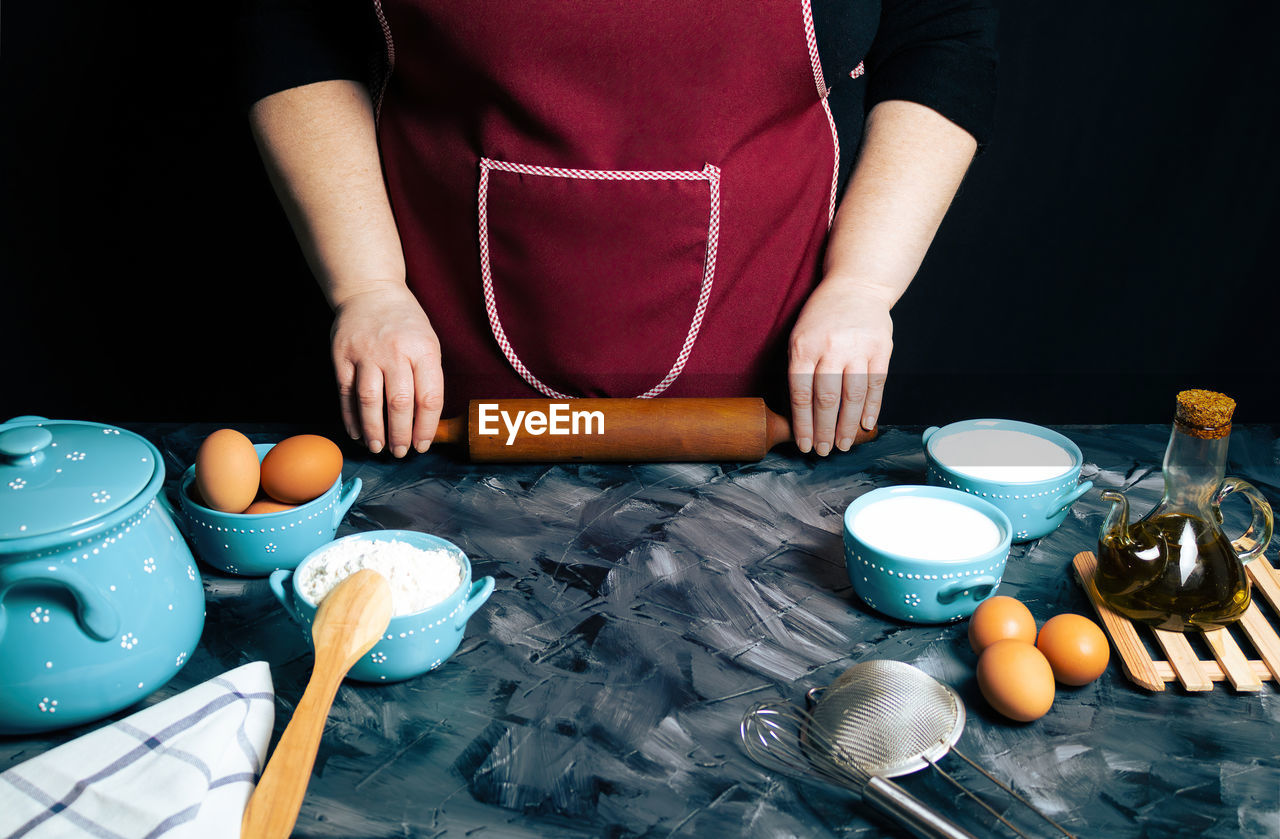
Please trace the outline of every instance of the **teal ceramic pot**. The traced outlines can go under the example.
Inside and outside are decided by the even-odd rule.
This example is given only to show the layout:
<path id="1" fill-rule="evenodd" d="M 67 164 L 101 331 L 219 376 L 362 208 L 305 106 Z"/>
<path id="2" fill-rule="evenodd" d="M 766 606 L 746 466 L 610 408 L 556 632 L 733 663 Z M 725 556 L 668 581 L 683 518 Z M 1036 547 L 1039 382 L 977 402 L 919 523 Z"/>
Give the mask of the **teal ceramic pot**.
<path id="1" fill-rule="evenodd" d="M 179 486 L 179 499 L 183 528 L 197 556 L 212 567 L 227 574 L 251 577 L 264 577 L 276 570 L 294 568 L 312 551 L 332 541 L 343 518 L 358 497 L 363 483 L 358 477 L 343 481 L 341 475 L 320 497 L 291 509 L 272 513 L 250 515 L 219 512 L 206 507 L 194 500 L 195 465 L 185 471 Z M 274 444 L 254 444 L 260 461 Z"/>
<path id="2" fill-rule="evenodd" d="M 1000 583 L 1011 544 L 1011 526 L 1006 515 L 991 503 L 954 489 L 909 485 L 874 489 L 853 501 L 844 512 L 843 537 L 846 568 L 855 592 L 862 601 L 875 610 L 899 620 L 917 623 L 940 623 L 962 619 L 972 614 L 978 604 L 992 595 Z M 859 513 L 880 501 L 904 497 L 934 499 L 956 503 L 979 513 L 993 522 L 999 539 L 994 548 L 963 558 L 920 558 L 892 552 L 871 545 L 856 532 L 853 524 Z"/>
<path id="3" fill-rule="evenodd" d="M 956 489 L 990 501 L 1007 515 L 1014 529 L 1013 542 L 1022 543 L 1044 537 L 1057 528 L 1065 519 L 1072 505 L 1094 487 L 1091 481 L 1079 481 L 1084 456 L 1077 445 L 1067 437 L 1051 429 L 1019 421 L 1000 419 L 978 419 L 954 423 L 941 428 L 931 427 L 923 433 L 923 442 L 927 464 L 927 484 Z M 946 460 L 957 456 L 954 450 L 940 456 L 939 452 L 949 450 L 946 441 L 956 435 L 976 431 L 1017 432 L 1051 444 L 1064 452 L 1070 463 L 1061 474 L 1038 480 L 1014 480 L 973 475 L 973 461 L 962 464 Z M 1028 455 L 1019 453 L 1016 447 L 1007 447 L 1001 452 L 982 451 L 980 455 L 991 461 L 988 470 L 1016 474 L 1019 469 L 1035 471 L 1039 464 L 1027 461 Z"/>
<path id="4" fill-rule="evenodd" d="M 23 417 L 0 424 L 0 734 L 28 734 L 86 723 L 127 708 L 163 686 L 184 666 L 199 642 L 204 623 L 204 589 L 195 562 L 161 493 L 165 475 L 161 454 L 149 441 L 128 431 L 96 423 Z"/>
<path id="5" fill-rule="evenodd" d="M 381 530 L 354 534 L 334 541 L 334 545 L 349 540 L 399 540 L 424 550 L 444 549 L 454 555 L 462 569 L 462 579 L 457 589 L 441 603 L 414 614 L 393 616 L 383 638 L 350 669 L 348 679 L 375 683 L 401 681 L 421 675 L 440 666 L 456 651 L 463 637 L 467 621 L 492 594 L 495 582 L 489 575 L 473 582 L 468 557 L 448 540 L 420 532 L 405 530 Z M 309 563 L 322 553 L 322 548 L 306 557 L 296 570 L 279 570 L 270 574 L 269 581 L 272 591 L 288 613 L 302 628 L 308 643 L 312 642 L 311 630 L 318 605 L 310 600 L 298 587 L 297 580 Z"/>

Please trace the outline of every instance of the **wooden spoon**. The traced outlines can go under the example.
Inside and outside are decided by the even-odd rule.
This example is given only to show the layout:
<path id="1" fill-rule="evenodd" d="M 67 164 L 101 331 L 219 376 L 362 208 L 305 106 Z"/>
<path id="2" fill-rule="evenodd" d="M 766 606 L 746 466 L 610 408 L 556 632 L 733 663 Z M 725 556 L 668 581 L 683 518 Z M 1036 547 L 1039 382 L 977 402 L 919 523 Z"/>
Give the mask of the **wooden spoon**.
<path id="1" fill-rule="evenodd" d="M 386 630 L 392 614 L 392 595 L 389 582 L 375 570 L 363 569 L 342 580 L 322 601 L 315 616 L 312 631 L 316 658 L 310 680 L 247 805 L 242 820 L 242 839 L 287 839 L 293 829 L 312 771 L 316 754 L 330 709 L 342 680 L 353 665 L 376 644 Z"/>

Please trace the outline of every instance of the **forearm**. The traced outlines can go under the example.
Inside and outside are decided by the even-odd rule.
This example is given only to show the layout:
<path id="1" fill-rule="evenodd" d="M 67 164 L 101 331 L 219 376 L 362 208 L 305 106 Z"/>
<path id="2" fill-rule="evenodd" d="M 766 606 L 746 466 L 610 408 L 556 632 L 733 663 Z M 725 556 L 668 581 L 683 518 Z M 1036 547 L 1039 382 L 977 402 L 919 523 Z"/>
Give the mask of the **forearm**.
<path id="1" fill-rule="evenodd" d="M 282 91 L 261 99 L 250 109 L 250 124 L 270 179 L 308 261 L 331 306 L 336 309 L 352 297 L 387 284 L 404 285 L 405 271 L 403 254 L 382 175 L 371 103 L 366 89 L 354 81 L 324 81 Z"/>
<path id="2" fill-rule="evenodd" d="M 868 117 L 865 138 L 829 237 L 822 285 L 831 291 L 875 297 L 890 307 L 900 298 L 915 275 L 977 149 L 972 135 L 927 107 L 906 101 L 892 100 L 875 105 Z"/>

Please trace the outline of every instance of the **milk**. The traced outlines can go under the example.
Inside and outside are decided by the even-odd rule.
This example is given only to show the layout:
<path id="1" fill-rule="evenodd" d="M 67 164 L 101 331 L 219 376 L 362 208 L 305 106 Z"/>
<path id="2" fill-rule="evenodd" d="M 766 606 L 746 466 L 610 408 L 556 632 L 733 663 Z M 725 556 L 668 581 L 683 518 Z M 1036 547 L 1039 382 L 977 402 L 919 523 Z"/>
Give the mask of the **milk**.
<path id="1" fill-rule="evenodd" d="M 1005 429 L 976 429 L 962 431 L 933 439 L 930 448 L 936 461 L 956 473 L 977 479 L 1003 483 L 1020 483 L 1044 481 L 1064 476 L 1072 470 L 1075 465 L 1071 454 L 1059 445 L 1033 434 Z"/>
<path id="2" fill-rule="evenodd" d="M 1000 546 L 1002 539 L 1000 529 L 990 518 L 965 505 L 942 499 L 904 495 L 875 502 L 858 511 L 851 524 L 852 531 L 863 544 L 881 551 L 908 558 L 941 561 L 967 559 L 988 553 Z"/>

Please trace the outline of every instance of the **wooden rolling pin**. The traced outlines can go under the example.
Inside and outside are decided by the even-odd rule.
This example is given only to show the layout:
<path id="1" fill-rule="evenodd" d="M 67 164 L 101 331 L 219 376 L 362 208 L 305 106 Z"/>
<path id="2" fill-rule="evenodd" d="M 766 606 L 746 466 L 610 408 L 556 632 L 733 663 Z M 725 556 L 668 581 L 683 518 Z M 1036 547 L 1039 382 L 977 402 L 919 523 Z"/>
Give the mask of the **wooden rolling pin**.
<path id="1" fill-rule="evenodd" d="M 433 442 L 465 445 L 471 460 L 480 462 L 651 461 L 757 461 L 775 446 L 792 439 L 788 420 L 769 409 L 761 398 L 583 398 L 562 400 L 548 399 L 471 400 L 467 415 L 441 420 Z M 874 439 L 878 432 L 859 429 L 855 444 Z"/>

